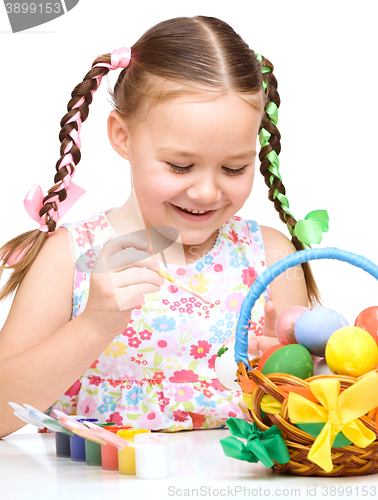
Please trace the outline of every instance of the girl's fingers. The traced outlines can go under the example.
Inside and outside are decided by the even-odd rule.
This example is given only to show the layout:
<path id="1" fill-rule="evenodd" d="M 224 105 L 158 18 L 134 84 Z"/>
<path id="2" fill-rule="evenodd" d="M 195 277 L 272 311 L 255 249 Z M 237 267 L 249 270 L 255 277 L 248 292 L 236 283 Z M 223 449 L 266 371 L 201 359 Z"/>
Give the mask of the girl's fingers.
<path id="1" fill-rule="evenodd" d="M 161 266 L 151 254 L 148 241 L 145 240 L 131 233 L 132 234 L 114 235 L 108 240 L 103 247 L 95 266 L 91 272 L 109 272 L 116 273 L 124 270 L 131 266 L 138 267 L 146 267 L 157 272 Z"/>
<path id="2" fill-rule="evenodd" d="M 253 359 L 259 357 L 259 352 L 258 343 L 255 336 L 254 338 L 249 339 L 248 344 L 248 354 L 251 359 Z"/>
<path id="3" fill-rule="evenodd" d="M 160 266 L 153 256 L 152 258 L 151 253 L 133 248 L 127 248 L 113 255 L 106 260 L 106 266 L 109 272 L 113 272 L 113 273 L 122 271 L 130 267 L 145 267 L 150 269 L 156 272 L 160 269 Z"/>
<path id="4" fill-rule="evenodd" d="M 276 309 L 272 301 L 267 301 L 264 307 L 265 322 L 264 320 L 264 336 L 267 337 L 274 337 L 276 336 L 275 327 L 278 316 Z"/>
<path id="5" fill-rule="evenodd" d="M 156 293 L 160 292 L 161 286 L 150 283 L 140 283 L 131 285 L 126 288 L 121 288 L 119 289 L 113 288 L 113 291 L 115 302 L 106 302 L 104 305 L 104 301 L 91 303 L 89 300 L 83 314 L 93 313 L 98 315 L 97 317 L 99 321 L 104 322 L 105 330 L 109 327 L 109 322 L 112 322 L 112 316 L 109 317 L 109 313 L 113 314 L 117 311 L 121 311 L 130 310 L 135 307 L 144 303 L 143 299 L 145 294 Z M 108 321 L 106 321 L 106 316 L 108 316 Z"/>
<path id="6" fill-rule="evenodd" d="M 248 341 L 248 354 L 251 359 L 258 357 L 264 353 L 268 349 L 272 346 L 279 343 L 276 337 L 257 336 L 252 338 Z"/>
<path id="7" fill-rule="evenodd" d="M 277 339 L 278 338 L 272 337 L 259 336 L 258 339 L 258 349 L 261 353 L 262 354 L 271 347 L 279 343 Z"/>
<path id="8" fill-rule="evenodd" d="M 131 233 L 129 234 L 115 235 L 110 238 L 104 245 L 102 250 L 104 258 L 107 260 L 114 255 L 122 251 L 131 247 L 135 250 L 143 251 L 148 252 L 149 256 L 151 255 L 149 248 L 149 242 Z M 141 259 L 139 258 L 135 258 L 135 262 Z"/>
<path id="9" fill-rule="evenodd" d="M 159 292 L 161 286 L 149 283 L 138 283 L 140 284 L 131 285 L 126 289 L 121 289 L 117 290 L 115 295 L 117 300 L 118 308 L 120 311 L 132 308 L 143 303 L 143 298 L 145 294 L 155 293 Z"/>
<path id="10" fill-rule="evenodd" d="M 164 279 L 157 272 L 146 269 L 142 267 L 132 267 L 120 272 L 110 274 L 111 283 L 114 288 L 119 289 L 126 287 L 129 287 L 133 285 L 146 284 L 151 284 L 160 287 L 164 284 Z"/>

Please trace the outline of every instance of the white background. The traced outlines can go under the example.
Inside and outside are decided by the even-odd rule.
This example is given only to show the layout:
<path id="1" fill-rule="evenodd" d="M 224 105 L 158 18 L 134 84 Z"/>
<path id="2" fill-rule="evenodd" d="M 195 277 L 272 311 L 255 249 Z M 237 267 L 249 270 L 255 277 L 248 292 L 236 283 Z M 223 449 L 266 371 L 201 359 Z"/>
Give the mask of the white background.
<path id="1" fill-rule="evenodd" d="M 331 246 L 357 253 L 377 262 L 376 208 L 377 162 L 376 150 L 377 122 L 377 68 L 376 1 L 276 1 L 235 0 L 231 2 L 192 0 L 184 4 L 176 1 L 81 0 L 75 8 L 57 20 L 25 32 L 12 35 L 4 7 L 0 5 L 1 178 L 0 187 L 1 245 L 15 236 L 38 226 L 25 211 L 22 202 L 28 190 L 36 183 L 40 184 L 45 195 L 52 184 L 59 153 L 59 126 L 72 90 L 83 78 L 97 56 L 122 46 L 131 46 L 152 25 L 171 17 L 205 15 L 218 17 L 230 24 L 256 52 L 260 52 L 274 64 L 281 100 L 278 127 L 282 135 L 282 151 L 280 155 L 280 168 L 291 210 L 297 221 L 315 209 L 327 209 L 330 217 L 330 232 L 324 235 L 321 246 Z M 70 210 L 60 222 L 83 219 L 102 209 L 122 205 L 130 191 L 129 166 L 112 149 L 107 139 L 106 119 L 111 107 L 108 101 L 105 78 L 100 90 L 95 94 L 89 117 L 82 127 L 82 157 L 74 181 L 88 191 Z M 323 297 L 323 305 L 336 309 L 352 323 L 360 310 L 376 304 L 377 282 L 362 271 L 347 264 L 324 260 L 313 263 L 313 270 Z M 289 235 L 268 197 L 268 190 L 257 168 L 255 184 L 251 195 L 239 215 L 276 228 Z M 7 300 L 0 305 L 0 327 L 4 324 L 11 302 Z M 118 72 L 109 78 L 112 83 Z"/>

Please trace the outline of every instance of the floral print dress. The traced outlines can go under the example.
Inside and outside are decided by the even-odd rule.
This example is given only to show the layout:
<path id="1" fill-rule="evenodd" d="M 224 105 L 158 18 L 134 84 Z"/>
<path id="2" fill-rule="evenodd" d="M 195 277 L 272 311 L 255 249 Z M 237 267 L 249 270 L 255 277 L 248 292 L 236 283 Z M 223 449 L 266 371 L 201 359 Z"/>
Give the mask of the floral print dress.
<path id="1" fill-rule="evenodd" d="M 197 261 L 186 266 L 170 265 L 162 268 L 195 290 L 211 298 L 212 303 L 207 305 L 166 280 L 159 293 L 145 295 L 140 304 L 133 308 L 128 328 L 116 337 L 80 378 L 53 404 L 48 413 L 57 408 L 68 414 L 74 414 L 131 427 L 171 432 L 196 428 L 206 429 L 224 427 L 228 417 L 249 418 L 240 390 L 230 391 L 222 390 L 214 370 L 216 354 L 226 339 L 234 335 L 242 302 L 253 282 L 267 267 L 259 223 L 235 216 L 219 228 L 218 237 L 212 249 Z M 85 221 L 63 224 L 72 237 L 75 261 L 72 319 L 83 312 L 88 298 L 91 270 L 102 247 L 109 238 L 116 234 L 105 215 L 113 209 L 99 212 Z M 264 304 L 269 298 L 269 287 L 253 307 L 249 335 L 262 335 L 264 320 Z"/>

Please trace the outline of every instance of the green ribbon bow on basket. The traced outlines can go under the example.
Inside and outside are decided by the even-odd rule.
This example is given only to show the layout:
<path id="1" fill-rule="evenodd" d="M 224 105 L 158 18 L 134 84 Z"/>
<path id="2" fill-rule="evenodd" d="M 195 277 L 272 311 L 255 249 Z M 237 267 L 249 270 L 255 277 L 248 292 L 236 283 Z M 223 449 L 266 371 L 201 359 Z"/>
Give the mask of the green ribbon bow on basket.
<path id="1" fill-rule="evenodd" d="M 266 431 L 260 431 L 254 421 L 252 425 L 246 421 L 241 419 L 230 417 L 226 422 L 228 428 L 233 435 L 247 440 L 246 444 L 235 437 L 231 436 L 220 440 L 225 455 L 229 457 L 254 463 L 261 461 L 265 467 L 272 467 L 274 464 L 273 460 L 279 463 L 283 464 L 290 461 L 290 456 L 286 445 L 277 426 L 273 426 Z"/>

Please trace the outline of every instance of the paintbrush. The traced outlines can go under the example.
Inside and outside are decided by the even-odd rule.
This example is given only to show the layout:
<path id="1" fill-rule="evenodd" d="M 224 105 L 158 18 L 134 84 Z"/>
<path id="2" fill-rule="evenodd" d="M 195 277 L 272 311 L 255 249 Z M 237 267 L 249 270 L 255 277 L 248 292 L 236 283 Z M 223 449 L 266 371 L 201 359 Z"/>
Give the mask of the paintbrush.
<path id="1" fill-rule="evenodd" d="M 167 273 L 159 268 L 158 274 L 165 279 L 171 282 L 171 283 L 175 283 L 175 285 L 191 294 L 196 297 L 200 299 L 206 304 L 210 304 L 211 300 L 200 293 L 192 289 Z M 151 255 L 153 255 L 153 249 L 148 226 L 146 226 L 149 243 L 150 247 Z"/>
<path id="2" fill-rule="evenodd" d="M 158 271 L 157 271 L 159 275 L 171 282 L 176 284 L 177 286 L 190 293 L 196 297 L 202 300 L 204 303 L 209 304 L 211 303 L 211 300 L 198 292 L 197 292 L 170 275 L 164 271 L 160 270 Z"/>

